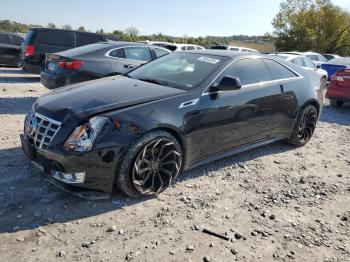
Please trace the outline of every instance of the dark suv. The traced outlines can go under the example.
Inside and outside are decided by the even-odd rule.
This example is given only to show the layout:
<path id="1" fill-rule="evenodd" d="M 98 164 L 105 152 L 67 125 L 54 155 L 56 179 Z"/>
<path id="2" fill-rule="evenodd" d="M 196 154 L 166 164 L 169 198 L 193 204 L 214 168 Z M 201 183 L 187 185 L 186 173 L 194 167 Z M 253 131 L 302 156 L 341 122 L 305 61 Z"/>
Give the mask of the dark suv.
<path id="1" fill-rule="evenodd" d="M 9 33 L 0 33 L 0 64 L 3 65 L 18 66 L 20 63 L 20 58 L 21 48 L 20 46 L 23 41 L 23 38 L 17 35 Z"/>
<path id="2" fill-rule="evenodd" d="M 31 28 L 27 34 L 22 45 L 22 51 L 21 56 L 23 64 L 23 70 L 29 71 L 35 73 L 40 73 L 45 61 L 45 53 L 53 53 L 63 51 L 77 47 L 99 42 L 109 41 L 118 41 L 119 39 L 115 37 L 93 33 L 66 30 L 60 29 L 38 28 Z"/>

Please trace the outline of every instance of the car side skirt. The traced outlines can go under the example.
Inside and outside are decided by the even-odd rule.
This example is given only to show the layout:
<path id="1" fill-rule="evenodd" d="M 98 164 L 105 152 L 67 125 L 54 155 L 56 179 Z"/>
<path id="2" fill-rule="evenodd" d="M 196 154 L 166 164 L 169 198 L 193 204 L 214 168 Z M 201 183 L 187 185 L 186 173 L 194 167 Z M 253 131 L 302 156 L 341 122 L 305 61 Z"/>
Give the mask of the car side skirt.
<path id="1" fill-rule="evenodd" d="M 273 143 L 279 141 L 286 139 L 284 138 L 270 138 L 272 139 L 263 140 L 253 143 L 245 145 L 235 148 L 222 152 L 214 154 L 196 161 L 194 163 L 190 168 L 192 168 L 200 166 L 217 160 L 231 156 L 240 153 L 250 150 L 255 148 Z"/>

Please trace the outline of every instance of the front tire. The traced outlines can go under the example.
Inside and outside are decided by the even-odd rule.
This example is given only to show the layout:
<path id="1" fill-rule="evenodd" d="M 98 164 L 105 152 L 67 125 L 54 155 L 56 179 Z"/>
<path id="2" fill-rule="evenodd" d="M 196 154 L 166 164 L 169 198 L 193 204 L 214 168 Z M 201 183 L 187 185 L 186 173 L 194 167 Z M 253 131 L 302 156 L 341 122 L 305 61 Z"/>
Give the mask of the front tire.
<path id="1" fill-rule="evenodd" d="M 154 196 L 160 193 L 170 186 L 180 172 L 182 167 L 183 157 L 181 147 L 177 140 L 170 134 L 164 131 L 153 131 L 146 134 L 132 144 L 123 156 L 120 166 L 116 174 L 116 184 L 119 189 L 127 195 L 134 198 L 142 196 Z"/>
<path id="2" fill-rule="evenodd" d="M 303 146 L 310 140 L 315 130 L 318 116 L 318 113 L 315 107 L 311 105 L 309 105 L 304 108 L 299 115 L 296 122 L 291 134 L 288 140 L 287 141 L 291 144 L 298 147 Z"/>
<path id="3" fill-rule="evenodd" d="M 330 105 L 333 107 L 340 108 L 343 104 L 343 102 L 335 99 L 330 99 Z"/>

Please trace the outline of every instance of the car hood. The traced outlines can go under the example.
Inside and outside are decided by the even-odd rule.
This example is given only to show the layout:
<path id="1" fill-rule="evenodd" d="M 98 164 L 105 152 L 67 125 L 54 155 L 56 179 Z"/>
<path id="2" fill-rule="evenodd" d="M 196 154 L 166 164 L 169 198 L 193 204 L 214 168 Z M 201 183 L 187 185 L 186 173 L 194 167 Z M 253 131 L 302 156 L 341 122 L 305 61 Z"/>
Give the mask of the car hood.
<path id="1" fill-rule="evenodd" d="M 77 84 L 59 88 L 38 98 L 34 106 L 34 110 L 38 113 L 51 118 L 57 121 L 64 122 L 69 121 L 74 123 L 73 118 L 78 121 L 103 112 L 114 110 L 161 99 L 183 93 L 186 91 L 169 87 L 146 82 L 122 76 L 113 77 L 106 78 Z"/>

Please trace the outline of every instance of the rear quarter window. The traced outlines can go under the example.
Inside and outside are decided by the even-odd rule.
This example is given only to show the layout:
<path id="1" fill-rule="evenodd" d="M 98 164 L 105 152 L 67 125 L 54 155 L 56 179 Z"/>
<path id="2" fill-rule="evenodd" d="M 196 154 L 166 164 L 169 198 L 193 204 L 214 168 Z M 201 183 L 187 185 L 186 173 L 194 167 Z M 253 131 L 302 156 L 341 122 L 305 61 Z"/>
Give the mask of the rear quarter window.
<path id="1" fill-rule="evenodd" d="M 70 47 L 71 45 L 71 32 L 67 31 L 57 31 L 53 30 L 51 31 L 43 31 L 40 35 L 38 41 L 39 44 L 49 45 L 58 46 L 65 46 Z"/>
<path id="2" fill-rule="evenodd" d="M 125 59 L 125 55 L 124 48 L 120 48 L 116 49 L 110 52 L 109 55 L 110 56 L 114 57 L 119 58 Z"/>
<path id="3" fill-rule="evenodd" d="M 0 34 L 0 43 L 3 44 L 9 44 L 9 42 L 8 35 L 4 34 Z"/>
<path id="4" fill-rule="evenodd" d="M 288 78 L 297 77 L 297 74 L 296 74 L 292 71 L 281 64 L 273 60 L 268 59 L 264 59 L 264 61 L 270 72 L 272 80 L 284 79 Z"/>
<path id="5" fill-rule="evenodd" d="M 80 33 L 76 33 L 76 42 L 77 46 L 82 46 L 94 43 L 101 42 L 101 36 L 92 34 Z"/>

